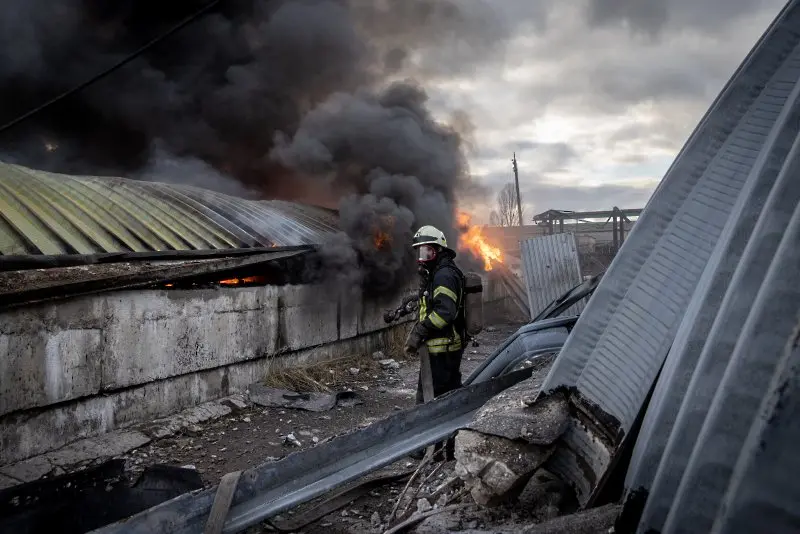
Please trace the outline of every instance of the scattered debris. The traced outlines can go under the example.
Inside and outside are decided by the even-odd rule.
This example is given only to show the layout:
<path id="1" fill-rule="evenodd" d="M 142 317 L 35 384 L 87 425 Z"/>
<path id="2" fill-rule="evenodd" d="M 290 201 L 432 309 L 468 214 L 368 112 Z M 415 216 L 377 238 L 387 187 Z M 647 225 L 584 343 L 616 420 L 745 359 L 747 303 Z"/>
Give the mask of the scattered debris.
<path id="1" fill-rule="evenodd" d="M 545 358 L 535 364 L 533 375 L 528 379 L 512 387 L 489 400 L 476 414 L 468 428 L 457 433 L 455 452 L 457 462 L 455 472 L 469 488 L 476 503 L 493 506 L 508 498 L 517 497 L 534 474 L 552 454 L 555 443 L 568 428 L 569 409 L 566 394 L 558 393 L 540 399 L 533 404 L 530 400 L 530 392 L 538 390 L 538 384 L 546 375 L 553 358 Z"/>
<path id="2" fill-rule="evenodd" d="M 186 435 L 195 437 L 200 435 L 203 430 L 199 425 L 193 424 L 189 424 L 182 429 L 183 433 Z"/>
<path id="3" fill-rule="evenodd" d="M 529 405 L 529 397 L 532 385 L 529 378 L 493 398 L 482 407 L 468 427 L 475 431 L 511 439 L 523 439 L 529 443 L 537 445 L 551 445 L 565 432 L 569 423 L 569 403 L 565 393 L 559 392 L 540 399 L 534 405 Z"/>
<path id="4" fill-rule="evenodd" d="M 181 413 L 138 426 L 139 430 L 154 440 L 171 436 L 180 432 L 200 432 L 199 423 L 220 418 L 231 414 L 232 409 L 227 402 L 229 398 L 224 398 L 217 401 L 213 401 L 185 410 Z"/>
<path id="5" fill-rule="evenodd" d="M 417 513 L 424 513 L 428 511 L 433 509 L 433 506 L 429 503 L 427 499 L 421 498 L 417 500 L 416 506 L 417 508 Z"/>
<path id="6" fill-rule="evenodd" d="M 456 474 L 467 484 L 476 503 L 484 505 L 492 505 L 522 490 L 530 478 L 549 457 L 553 451 L 553 447 L 543 447 L 501 437 L 483 434 L 470 430 L 461 430 L 455 437 Z"/>
<path id="7" fill-rule="evenodd" d="M 396 370 L 400 368 L 400 365 L 396 360 L 392 359 L 383 359 L 385 360 L 380 360 L 379 363 L 383 369 L 389 369 Z"/>
<path id="8" fill-rule="evenodd" d="M 372 359 L 375 361 L 379 361 L 387 359 L 383 351 L 377 351 L 372 354 Z"/>
<path id="9" fill-rule="evenodd" d="M 298 447 L 302 447 L 302 443 L 297 439 L 293 433 L 289 433 L 291 434 L 286 435 L 283 439 L 284 444 L 287 444 L 292 445 Z"/>
<path id="10" fill-rule="evenodd" d="M 222 403 L 230 407 L 234 412 L 244 410 L 249 407 L 248 403 L 240 396 L 230 396 L 222 401 Z"/>
<path id="11" fill-rule="evenodd" d="M 223 474 L 262 463 L 276 461 L 288 454 L 326 442 L 340 434 L 414 405 L 418 373 L 417 360 L 397 361 L 398 369 L 390 364 L 391 373 L 380 364 L 398 352 L 369 354 L 367 361 L 350 358 L 335 362 L 328 361 L 304 372 L 302 388 L 287 378 L 287 370 L 272 370 L 274 385 L 284 381 L 278 388 L 293 395 L 298 391 L 317 391 L 317 387 L 309 382 L 306 375 L 329 382 L 327 391 L 319 391 L 332 396 L 331 388 L 341 389 L 336 404 L 328 413 L 297 409 L 290 405 L 270 406 L 257 405 L 248 395 L 233 396 L 248 407 L 242 410 L 240 404 L 222 399 L 143 426 L 148 441 L 119 457 L 126 462 L 125 471 L 131 476 L 137 476 L 153 464 L 166 463 L 199 474 L 206 486 L 216 484 Z M 410 473 L 405 478 L 385 481 L 348 504 L 348 517 L 340 517 L 340 510 L 315 518 L 299 511 L 284 517 L 315 521 L 301 529 L 307 534 L 329 534 L 345 532 L 372 532 L 393 527 L 387 518 Z M 454 462 L 428 464 L 409 488 L 400 509 L 404 513 L 397 521 L 406 520 L 406 513 L 414 514 L 417 500 L 424 498 L 437 510 L 466 496 L 461 479 L 452 475 Z M 487 336 L 478 356 L 463 364 L 461 373 L 468 374 L 506 337 L 517 329 L 519 325 L 505 325 L 494 336 Z M 395 470 L 412 471 L 418 466 L 404 459 L 389 468 Z M 40 457 L 43 469 L 31 475 L 56 474 L 52 464 Z M 251 395 L 271 382 L 267 376 L 266 383 L 249 387 Z M 356 377 L 347 372 L 351 366 L 361 368 Z M 291 434 L 300 445 L 283 440 Z M 460 525 L 465 529 L 474 515 Z M 358 516 L 351 513 L 355 506 L 359 511 Z M 489 523 L 481 519 L 480 525 Z"/>
<path id="12" fill-rule="evenodd" d="M 358 375 L 360 371 L 360 369 L 355 367 L 350 367 L 349 370 L 350 374 L 354 376 Z"/>
<path id="13" fill-rule="evenodd" d="M 337 406 L 347 407 L 360 403 L 360 399 L 356 393 L 351 391 L 345 391 L 331 394 L 316 392 L 297 392 L 254 384 L 249 387 L 249 397 L 251 402 L 262 407 L 277 407 L 290 408 L 315 412 L 321 412 L 328 411 Z"/>
<path id="14" fill-rule="evenodd" d="M 591 509 L 585 511 L 556 518 L 544 523 L 533 525 L 524 530 L 524 534 L 561 534 L 565 533 L 576 534 L 594 534 L 606 532 L 612 532 L 616 519 L 621 511 L 621 505 L 610 504 L 605 506 Z"/>
<path id="15" fill-rule="evenodd" d="M 563 481 L 545 469 L 539 469 L 530 480 L 518 498 L 519 505 L 527 510 L 539 520 L 549 520 L 559 515 L 569 490 Z"/>
<path id="16" fill-rule="evenodd" d="M 410 527 L 422 521 L 427 518 L 437 514 L 458 510 L 474 506 L 474 504 L 469 503 L 465 504 L 457 504 L 442 508 L 429 510 L 428 512 L 413 515 L 408 519 L 388 530 L 383 534 L 395 534 L 401 532 Z"/>

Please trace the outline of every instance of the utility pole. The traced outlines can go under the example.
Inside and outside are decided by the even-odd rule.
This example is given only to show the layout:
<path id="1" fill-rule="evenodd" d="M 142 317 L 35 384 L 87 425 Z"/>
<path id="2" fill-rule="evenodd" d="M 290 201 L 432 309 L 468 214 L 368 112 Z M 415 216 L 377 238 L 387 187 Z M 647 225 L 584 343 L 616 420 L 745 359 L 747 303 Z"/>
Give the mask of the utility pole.
<path id="1" fill-rule="evenodd" d="M 515 153 L 513 153 L 512 163 L 515 180 L 516 190 L 516 195 L 518 215 L 519 226 L 523 226 L 523 222 L 521 202 L 520 191 L 517 162 Z"/>

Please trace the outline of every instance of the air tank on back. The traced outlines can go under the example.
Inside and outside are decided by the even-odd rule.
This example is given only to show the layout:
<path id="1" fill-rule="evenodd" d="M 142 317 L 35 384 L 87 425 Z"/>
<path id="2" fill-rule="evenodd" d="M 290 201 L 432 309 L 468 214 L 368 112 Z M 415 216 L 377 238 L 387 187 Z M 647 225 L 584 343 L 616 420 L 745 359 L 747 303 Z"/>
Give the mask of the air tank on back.
<path id="1" fill-rule="evenodd" d="M 474 337 L 482 331 L 483 327 L 483 304 L 482 291 L 483 289 L 481 276 L 473 272 L 464 272 L 465 282 L 465 304 L 464 302 L 466 321 L 466 327 L 467 333 L 470 337 Z"/>

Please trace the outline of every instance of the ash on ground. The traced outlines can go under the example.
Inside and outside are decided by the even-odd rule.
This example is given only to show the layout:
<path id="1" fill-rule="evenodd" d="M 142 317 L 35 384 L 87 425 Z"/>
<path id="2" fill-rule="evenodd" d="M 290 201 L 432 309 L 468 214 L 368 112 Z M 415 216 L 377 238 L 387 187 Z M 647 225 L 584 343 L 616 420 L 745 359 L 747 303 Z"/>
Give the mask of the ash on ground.
<path id="1" fill-rule="evenodd" d="M 250 403 L 232 406 L 233 410 L 229 415 L 202 424 L 190 425 L 177 434 L 154 441 L 125 455 L 132 475 L 153 464 L 167 464 L 195 468 L 208 486 L 216 485 L 225 473 L 248 469 L 310 447 L 357 428 L 366 426 L 395 412 L 414 406 L 419 368 L 418 359 L 405 359 L 400 353 L 387 353 L 365 358 L 356 365 L 349 363 L 343 368 L 332 367 L 327 372 L 331 378 L 319 381 L 334 391 L 353 391 L 359 402 L 342 403 L 327 411 L 317 412 L 289 408 L 263 407 Z M 302 529 L 306 533 L 381 532 L 387 528 L 386 520 L 407 481 L 387 484 L 339 510 Z M 500 343 L 519 328 L 520 324 L 503 324 L 487 327 L 478 338 L 479 346 L 467 346 L 462 363 L 462 373 L 465 377 L 490 355 Z M 453 474 L 454 461 L 442 465 L 432 463 L 422 469 L 418 479 L 425 479 L 434 468 L 438 470 L 427 481 L 408 511 L 417 510 L 417 502 L 429 495 L 431 486 L 444 481 Z M 420 463 L 409 458 L 389 466 L 379 473 L 412 469 Z M 490 524 L 490 519 L 466 519 L 464 527 Z M 303 510 L 299 510 L 274 520 L 295 519 Z M 254 532 L 271 532 L 272 528 L 266 523 Z M 414 493 L 422 480 L 418 480 L 407 493 Z M 491 516 L 503 514 L 500 509 L 489 512 Z M 432 502 L 431 509 L 442 503 Z M 432 517 L 426 524 L 436 523 Z"/>

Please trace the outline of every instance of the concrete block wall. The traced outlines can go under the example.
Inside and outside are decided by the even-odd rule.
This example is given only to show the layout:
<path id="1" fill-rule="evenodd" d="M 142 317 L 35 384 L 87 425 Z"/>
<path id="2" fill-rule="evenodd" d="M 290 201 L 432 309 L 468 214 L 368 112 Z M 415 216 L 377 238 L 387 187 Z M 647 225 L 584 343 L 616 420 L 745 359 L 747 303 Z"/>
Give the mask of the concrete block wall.
<path id="1" fill-rule="evenodd" d="M 326 297 L 314 286 L 269 286 L 265 287 L 194 290 L 152 290 L 109 293 L 36 306 L 0 314 L 0 466 L 52 450 L 70 442 L 159 417 L 233 393 L 242 392 L 249 384 L 264 378 L 269 362 L 275 358 L 313 360 L 382 350 L 404 325 L 387 328 L 381 314 L 395 303 L 389 300 L 339 301 Z"/>

